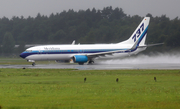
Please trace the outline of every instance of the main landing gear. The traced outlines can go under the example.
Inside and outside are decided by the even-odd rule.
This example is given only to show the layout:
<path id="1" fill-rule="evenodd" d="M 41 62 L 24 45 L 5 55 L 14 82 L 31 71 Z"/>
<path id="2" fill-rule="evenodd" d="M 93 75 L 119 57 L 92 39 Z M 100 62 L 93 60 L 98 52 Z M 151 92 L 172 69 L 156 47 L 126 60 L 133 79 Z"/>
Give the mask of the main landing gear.
<path id="1" fill-rule="evenodd" d="M 84 65 L 83 61 L 82 63 L 77 63 L 80 65 Z"/>
<path id="2" fill-rule="evenodd" d="M 91 60 L 88 62 L 88 65 L 91 64 L 95 63 L 93 62 L 95 61 Z"/>
<path id="3" fill-rule="evenodd" d="M 91 59 L 88 63 L 88 65 L 90 65 L 94 63 L 93 59 L 92 61 Z M 84 65 L 84 62 L 80 62 L 77 64 L 81 65 Z"/>

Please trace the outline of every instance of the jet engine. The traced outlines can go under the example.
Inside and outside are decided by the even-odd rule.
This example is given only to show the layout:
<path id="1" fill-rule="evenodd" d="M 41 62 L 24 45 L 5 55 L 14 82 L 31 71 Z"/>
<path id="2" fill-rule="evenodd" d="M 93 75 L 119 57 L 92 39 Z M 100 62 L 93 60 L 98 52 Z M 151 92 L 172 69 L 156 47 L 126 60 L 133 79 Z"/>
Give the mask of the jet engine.
<path id="1" fill-rule="evenodd" d="M 72 57 L 74 58 L 73 59 L 74 63 L 84 64 L 85 63 L 88 61 L 88 57 L 84 55 L 76 55 Z"/>

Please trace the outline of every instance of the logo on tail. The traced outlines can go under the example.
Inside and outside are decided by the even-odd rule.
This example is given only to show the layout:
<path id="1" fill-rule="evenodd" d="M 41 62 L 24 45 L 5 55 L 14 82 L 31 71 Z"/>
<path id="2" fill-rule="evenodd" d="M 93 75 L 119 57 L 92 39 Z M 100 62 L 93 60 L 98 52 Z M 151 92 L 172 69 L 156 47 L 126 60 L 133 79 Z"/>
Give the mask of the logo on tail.
<path id="1" fill-rule="evenodd" d="M 145 17 L 141 22 L 133 33 L 129 38 L 129 39 L 119 43 L 120 44 L 129 44 L 133 45 L 138 41 L 137 45 L 145 45 L 145 43 L 147 32 L 148 27 L 150 19 L 150 17 Z"/>
<path id="2" fill-rule="evenodd" d="M 140 33 L 144 31 L 144 23 L 142 23 L 142 24 L 138 30 L 136 32 L 132 38 L 133 40 L 134 38 L 134 42 L 136 42 L 136 38 L 137 38 L 142 34 Z"/>

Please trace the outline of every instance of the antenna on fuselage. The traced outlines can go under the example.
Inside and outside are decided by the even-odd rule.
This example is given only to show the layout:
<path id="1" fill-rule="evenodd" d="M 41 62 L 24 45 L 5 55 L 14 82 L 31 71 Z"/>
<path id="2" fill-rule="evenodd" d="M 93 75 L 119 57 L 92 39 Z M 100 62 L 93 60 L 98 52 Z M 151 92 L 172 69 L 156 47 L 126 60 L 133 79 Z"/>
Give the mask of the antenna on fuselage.
<path id="1" fill-rule="evenodd" d="M 75 45 L 75 39 L 72 43 L 72 45 Z"/>

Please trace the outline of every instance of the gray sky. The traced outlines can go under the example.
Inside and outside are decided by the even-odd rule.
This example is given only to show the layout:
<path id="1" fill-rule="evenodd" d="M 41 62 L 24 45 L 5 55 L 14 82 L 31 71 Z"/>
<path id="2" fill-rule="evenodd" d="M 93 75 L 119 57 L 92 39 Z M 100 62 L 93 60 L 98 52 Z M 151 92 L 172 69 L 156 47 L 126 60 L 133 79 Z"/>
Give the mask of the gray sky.
<path id="1" fill-rule="evenodd" d="M 64 10 L 75 9 L 73 10 L 77 11 L 81 9 L 85 10 L 89 8 L 92 9 L 93 7 L 96 9 L 103 9 L 104 7 L 111 6 L 114 8 L 118 7 L 123 9 L 126 14 L 129 15 L 135 15 L 146 16 L 147 13 L 151 13 L 154 17 L 157 16 L 165 15 L 170 18 L 173 19 L 178 16 L 179 18 L 180 16 L 180 0 L 0 0 L 0 18 L 5 17 L 3 16 L 10 18 L 10 19 L 14 16 L 24 16 L 25 18 L 29 17 L 27 16 L 36 17 L 37 13 L 40 13 L 41 15 L 45 15 L 49 16 L 52 13 L 59 13 L 63 11 Z"/>

